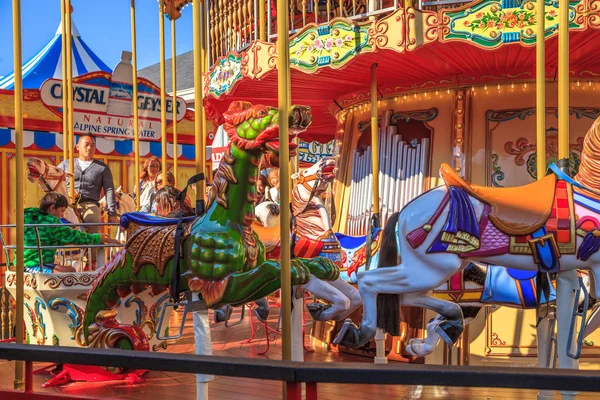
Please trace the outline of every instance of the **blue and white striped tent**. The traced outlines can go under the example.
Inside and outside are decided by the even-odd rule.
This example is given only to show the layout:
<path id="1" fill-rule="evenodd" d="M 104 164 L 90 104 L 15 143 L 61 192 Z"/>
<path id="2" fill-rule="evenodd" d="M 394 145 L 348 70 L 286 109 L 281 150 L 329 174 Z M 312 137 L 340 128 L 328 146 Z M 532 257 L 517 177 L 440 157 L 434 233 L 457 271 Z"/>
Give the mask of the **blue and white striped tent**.
<path id="1" fill-rule="evenodd" d="M 25 63 L 22 68 L 23 80 L 23 89 L 39 89 L 44 81 L 50 78 L 62 79 L 62 25 L 59 25 L 55 35 L 46 45 L 43 49 Z M 74 23 L 72 23 L 72 46 L 73 76 L 78 76 L 89 72 L 102 71 L 112 73 L 112 69 L 107 66 L 87 45 L 81 38 L 79 33 Z M 14 89 L 14 72 L 0 79 L 0 89 L 6 89 L 10 90 Z"/>

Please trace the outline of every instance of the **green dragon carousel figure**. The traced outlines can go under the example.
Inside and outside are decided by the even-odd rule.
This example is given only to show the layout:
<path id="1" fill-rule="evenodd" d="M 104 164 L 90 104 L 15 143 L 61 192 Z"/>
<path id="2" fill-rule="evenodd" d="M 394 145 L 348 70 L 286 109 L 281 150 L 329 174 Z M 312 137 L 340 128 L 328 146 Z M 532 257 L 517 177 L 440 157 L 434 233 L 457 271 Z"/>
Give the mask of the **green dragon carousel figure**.
<path id="1" fill-rule="evenodd" d="M 209 308 L 216 308 L 226 305 L 238 306 L 265 297 L 280 288 L 280 262 L 265 259 L 265 248 L 252 228 L 255 215 L 256 184 L 262 157 L 274 167 L 279 167 L 278 112 L 276 108 L 235 101 L 224 114 L 224 127 L 230 139 L 230 145 L 219 166 L 210 189 L 206 214 L 184 220 L 180 262 L 178 266 L 181 290 L 198 291 Z M 122 297 L 151 288 L 153 293 L 160 293 L 171 286 L 174 265 L 176 221 L 148 216 L 144 218 L 138 213 L 123 215 L 122 226 L 126 226 L 129 238 L 125 247 L 101 272 L 89 294 L 84 319 L 84 334 L 89 347 L 149 350 L 146 336 L 137 326 L 120 324 L 116 320 L 115 306 Z M 339 277 L 339 268 L 328 258 L 316 257 L 312 259 L 298 258 L 291 260 L 291 285 L 305 285 L 313 274 L 318 279 L 333 281 Z M 293 106 L 290 112 L 289 127 L 291 140 L 312 123 L 310 107 Z M 290 143 L 290 154 L 294 155 L 297 145 Z"/>

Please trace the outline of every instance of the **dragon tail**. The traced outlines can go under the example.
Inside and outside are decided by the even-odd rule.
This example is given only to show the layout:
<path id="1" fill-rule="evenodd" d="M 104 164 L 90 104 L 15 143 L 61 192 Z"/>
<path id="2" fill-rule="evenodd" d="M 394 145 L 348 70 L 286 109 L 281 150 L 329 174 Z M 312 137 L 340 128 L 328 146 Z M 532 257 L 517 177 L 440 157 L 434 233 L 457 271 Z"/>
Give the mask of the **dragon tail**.
<path id="1" fill-rule="evenodd" d="M 100 325 L 110 328 L 117 328 L 124 329 L 135 336 L 129 338 L 134 348 L 136 347 L 136 336 L 141 335 L 142 330 L 135 326 L 118 324 L 115 320 L 117 313 L 113 308 L 118 304 L 120 298 L 124 298 L 132 292 L 136 294 L 140 293 L 150 286 L 154 294 L 159 294 L 167 288 L 170 282 L 172 263 L 168 262 L 162 276 L 153 264 L 144 264 L 138 270 L 134 271 L 132 257 L 124 248 L 107 264 L 97 278 L 89 293 L 84 315 L 83 326 L 86 344 L 91 347 L 100 347 L 93 343 Z M 104 323 L 99 322 L 104 319 Z"/>

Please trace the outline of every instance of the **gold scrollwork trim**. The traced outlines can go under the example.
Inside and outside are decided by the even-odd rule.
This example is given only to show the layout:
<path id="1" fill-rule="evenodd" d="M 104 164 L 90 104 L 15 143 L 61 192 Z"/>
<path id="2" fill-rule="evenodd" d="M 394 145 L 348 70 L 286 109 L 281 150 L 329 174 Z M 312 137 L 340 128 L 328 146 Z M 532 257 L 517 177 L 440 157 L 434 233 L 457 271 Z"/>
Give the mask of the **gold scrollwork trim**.
<path id="1" fill-rule="evenodd" d="M 97 276 L 96 274 L 81 273 L 77 274 L 72 274 L 52 276 L 44 281 L 44 284 L 47 284 L 51 289 L 55 289 L 62 285 L 66 287 L 79 286 L 91 286 Z"/>

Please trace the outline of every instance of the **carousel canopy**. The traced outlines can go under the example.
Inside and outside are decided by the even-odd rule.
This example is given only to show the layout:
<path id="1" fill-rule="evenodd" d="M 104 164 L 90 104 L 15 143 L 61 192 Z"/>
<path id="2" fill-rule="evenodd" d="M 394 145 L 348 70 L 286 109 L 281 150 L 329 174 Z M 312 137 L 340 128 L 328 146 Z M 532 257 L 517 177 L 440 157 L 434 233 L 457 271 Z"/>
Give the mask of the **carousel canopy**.
<path id="1" fill-rule="evenodd" d="M 54 37 L 35 55 L 28 60 L 22 67 L 23 81 L 23 89 L 38 89 L 44 81 L 50 78 L 62 78 L 62 22 L 58 28 Z M 73 76 L 78 76 L 89 72 L 98 71 L 103 71 L 112 73 L 112 69 L 107 66 L 87 45 L 82 39 L 74 23 L 72 23 L 72 44 Z M 0 89 L 6 89 L 10 90 L 14 89 L 14 72 L 0 79 Z"/>

